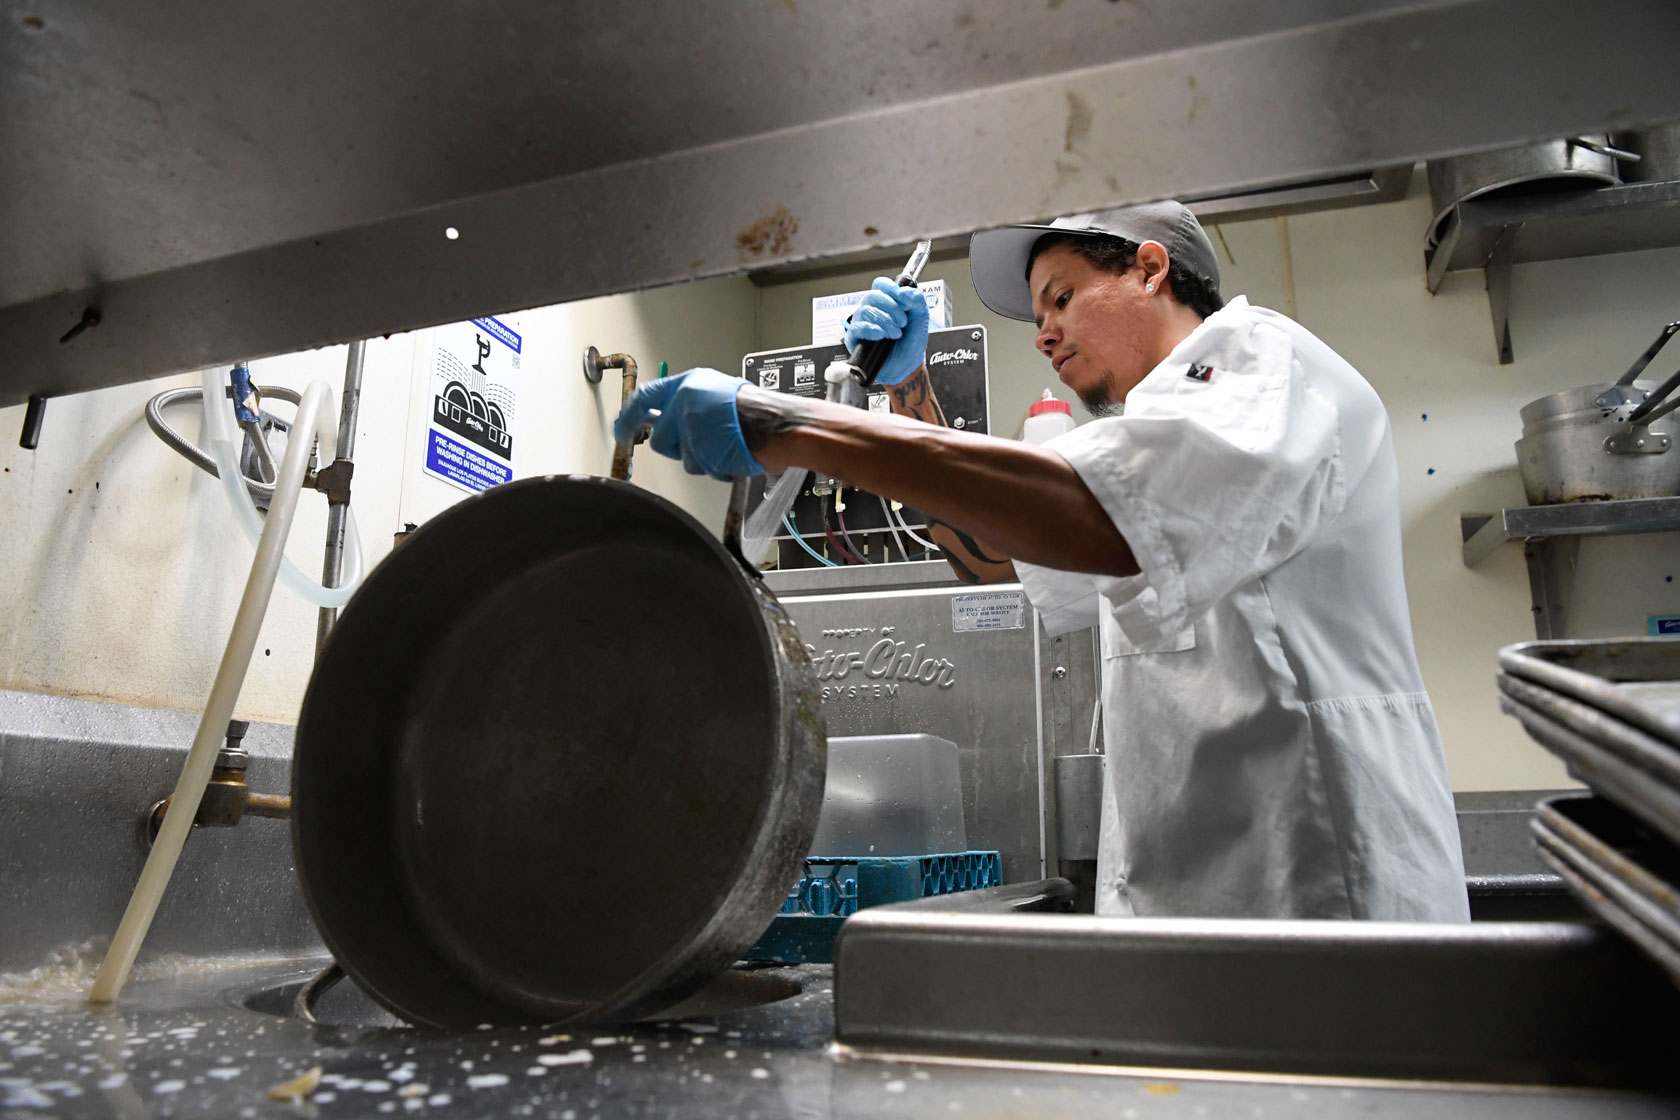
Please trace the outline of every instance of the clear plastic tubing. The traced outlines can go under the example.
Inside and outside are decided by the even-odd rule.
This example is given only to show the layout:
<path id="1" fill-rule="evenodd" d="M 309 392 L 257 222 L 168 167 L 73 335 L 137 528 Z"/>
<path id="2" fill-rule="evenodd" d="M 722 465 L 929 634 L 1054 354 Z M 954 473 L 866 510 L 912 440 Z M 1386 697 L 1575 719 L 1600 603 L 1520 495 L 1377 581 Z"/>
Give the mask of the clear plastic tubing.
<path id="1" fill-rule="evenodd" d="M 207 785 L 253 653 L 283 557 L 283 549 L 301 493 L 310 447 L 309 432 L 319 431 L 324 448 L 332 448 L 335 433 L 329 389 L 324 382 L 315 381 L 304 391 L 276 482 L 268 515 L 261 529 L 257 551 L 205 709 L 163 821 L 112 942 L 88 996 L 93 1003 L 111 1002 L 120 993 L 170 880 Z M 243 494 L 244 488 L 234 464 L 218 465 L 223 477 Z M 206 378 L 206 399 L 226 400 L 219 387 Z"/>
<path id="2" fill-rule="evenodd" d="M 217 468 L 218 475 L 235 518 L 254 548 L 265 530 L 265 522 L 244 484 L 237 464 L 239 431 L 226 390 L 230 383 L 226 370 L 208 370 L 204 376 L 203 394 L 204 414 L 204 437 Z M 364 559 L 353 512 L 347 509 L 346 532 L 346 570 L 337 588 L 327 588 L 303 572 L 281 553 L 280 580 L 286 587 L 317 606 L 335 608 L 346 605 L 364 575 Z M 329 394 L 318 429 L 323 461 L 331 461 L 336 447 L 336 422 L 328 385 L 319 381 L 311 383 Z M 309 448 L 308 429 L 296 422 L 292 431 L 301 432 L 305 453 Z"/>

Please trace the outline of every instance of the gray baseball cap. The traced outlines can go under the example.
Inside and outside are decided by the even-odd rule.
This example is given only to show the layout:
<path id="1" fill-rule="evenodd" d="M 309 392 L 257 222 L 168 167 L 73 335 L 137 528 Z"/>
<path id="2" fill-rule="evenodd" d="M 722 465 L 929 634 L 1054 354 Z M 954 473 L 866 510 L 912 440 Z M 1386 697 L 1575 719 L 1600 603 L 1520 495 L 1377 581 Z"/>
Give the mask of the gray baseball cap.
<path id="1" fill-rule="evenodd" d="M 1046 225 L 1023 225 L 979 232 L 972 235 L 970 251 L 971 276 L 978 295 L 986 306 L 1000 315 L 1030 322 L 1034 319 L 1031 296 L 1026 274 L 1030 250 L 1039 238 L 1050 232 L 1115 236 L 1137 244 L 1152 240 L 1166 247 L 1171 261 L 1185 267 L 1218 289 L 1220 274 L 1213 246 L 1193 213 L 1181 204 L 1171 200 L 1058 218 Z"/>

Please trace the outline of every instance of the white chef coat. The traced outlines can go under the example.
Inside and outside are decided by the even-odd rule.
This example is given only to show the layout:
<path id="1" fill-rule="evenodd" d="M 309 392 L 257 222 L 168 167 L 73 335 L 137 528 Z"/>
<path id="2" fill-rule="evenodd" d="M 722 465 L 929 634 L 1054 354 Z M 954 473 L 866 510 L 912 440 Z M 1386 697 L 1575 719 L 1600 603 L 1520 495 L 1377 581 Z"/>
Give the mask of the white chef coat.
<path id="1" fill-rule="evenodd" d="M 1375 392 L 1353 367 L 1296 322 L 1237 297 L 1201 324 L 1131 391 L 1122 416 L 1096 420 L 1047 443 L 1074 467 L 1131 547 L 1141 574 L 1123 578 L 1068 573 L 1016 562 L 1020 579 L 1051 634 L 1100 625 L 1107 772 L 1099 832 L 1098 914 L 1467 921 L 1468 905 L 1455 813 L 1439 734 L 1416 660 L 1403 579 L 1397 473 L 1388 418 Z"/>

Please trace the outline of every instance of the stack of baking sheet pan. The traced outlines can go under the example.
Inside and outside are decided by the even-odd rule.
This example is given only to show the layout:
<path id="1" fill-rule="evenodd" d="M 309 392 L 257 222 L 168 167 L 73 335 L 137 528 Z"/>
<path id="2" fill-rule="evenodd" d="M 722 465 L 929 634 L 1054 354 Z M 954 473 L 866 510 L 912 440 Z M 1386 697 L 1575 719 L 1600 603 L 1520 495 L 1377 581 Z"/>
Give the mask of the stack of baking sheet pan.
<path id="1" fill-rule="evenodd" d="M 1672 639 L 1629 639 L 1604 641 L 1551 641 L 1520 644 L 1501 651 L 1499 682 L 1501 708 L 1518 719 L 1538 742 L 1565 760 L 1571 774 L 1591 788 L 1595 796 L 1553 798 L 1542 805 L 1533 825 L 1542 855 L 1585 904 L 1659 962 L 1680 984 L 1680 642 Z"/>

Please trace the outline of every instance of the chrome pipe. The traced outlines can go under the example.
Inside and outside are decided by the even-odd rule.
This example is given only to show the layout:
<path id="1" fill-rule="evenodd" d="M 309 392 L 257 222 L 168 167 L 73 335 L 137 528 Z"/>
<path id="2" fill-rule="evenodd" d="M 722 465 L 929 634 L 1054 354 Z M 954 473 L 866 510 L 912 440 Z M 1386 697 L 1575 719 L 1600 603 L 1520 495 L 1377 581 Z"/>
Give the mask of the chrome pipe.
<path id="1" fill-rule="evenodd" d="M 349 347 L 339 419 L 336 461 L 353 462 L 356 430 L 364 367 L 365 342 L 357 339 Z M 341 579 L 349 504 L 347 488 L 343 501 L 329 499 L 328 520 L 323 568 L 323 586 L 337 587 Z M 317 661 L 336 620 L 338 608 L 324 607 L 319 610 L 317 629 L 316 654 Z"/>

